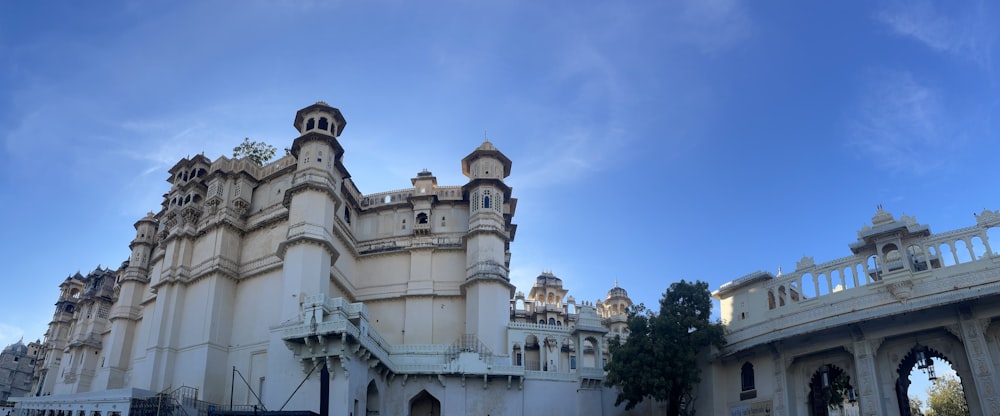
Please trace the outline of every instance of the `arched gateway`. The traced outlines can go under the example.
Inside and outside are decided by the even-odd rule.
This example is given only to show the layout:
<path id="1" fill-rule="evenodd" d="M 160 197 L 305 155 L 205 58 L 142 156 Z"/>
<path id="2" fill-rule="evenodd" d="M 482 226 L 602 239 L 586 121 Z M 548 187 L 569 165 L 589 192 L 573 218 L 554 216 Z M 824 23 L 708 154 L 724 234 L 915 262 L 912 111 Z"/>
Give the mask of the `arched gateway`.
<path id="1" fill-rule="evenodd" d="M 934 377 L 932 358 L 951 365 L 961 380 L 971 415 L 1000 415 L 1000 262 L 999 243 L 988 240 L 1000 228 L 1000 211 L 982 211 L 974 226 L 934 235 L 928 227 L 907 216 L 897 219 L 880 207 L 869 225 L 858 231 L 858 240 L 848 245 L 852 255 L 820 264 L 804 256 L 791 273 L 755 272 L 722 286 L 712 295 L 720 300 L 722 320 L 728 327 L 728 345 L 714 355 L 705 369 L 697 402 L 698 414 L 754 415 L 910 415 L 908 401 L 912 370 L 917 367 L 924 377 Z"/>

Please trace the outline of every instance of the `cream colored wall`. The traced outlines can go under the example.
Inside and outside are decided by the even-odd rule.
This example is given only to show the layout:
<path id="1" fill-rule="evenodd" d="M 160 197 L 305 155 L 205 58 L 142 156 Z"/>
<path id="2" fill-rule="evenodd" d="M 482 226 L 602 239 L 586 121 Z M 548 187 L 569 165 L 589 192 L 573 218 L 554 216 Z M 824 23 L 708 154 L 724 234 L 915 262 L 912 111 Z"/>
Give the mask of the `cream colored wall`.
<path id="1" fill-rule="evenodd" d="M 465 323 L 464 319 L 465 299 L 461 297 L 434 297 L 432 310 L 433 314 L 432 343 L 437 344 L 450 344 L 459 338 L 464 333 Z"/>
<path id="2" fill-rule="evenodd" d="M 284 197 L 284 193 L 291 185 L 291 175 L 284 175 L 274 178 L 268 181 L 261 182 L 254 190 L 252 197 L 250 213 L 253 214 L 281 204 Z"/>
<path id="3" fill-rule="evenodd" d="M 409 253 L 404 251 L 387 254 L 380 254 L 368 257 L 364 257 L 359 260 L 357 269 L 359 273 L 352 277 L 352 282 L 358 290 L 357 295 L 359 300 L 369 300 L 398 297 L 406 294 L 406 283 L 409 279 L 410 259 Z"/>
<path id="4" fill-rule="evenodd" d="M 758 285 L 750 285 L 736 290 L 727 297 L 720 300 L 720 316 L 723 322 L 732 329 L 739 329 L 748 326 L 758 324 L 767 320 L 768 304 L 767 291 Z"/>
<path id="5" fill-rule="evenodd" d="M 399 344 L 403 343 L 403 331 L 405 323 L 401 317 L 405 316 L 406 312 L 405 302 L 395 298 L 395 300 L 378 300 L 365 302 L 371 314 L 371 324 L 386 341 L 393 344 Z"/>
<path id="6" fill-rule="evenodd" d="M 233 313 L 231 347 L 236 348 L 265 342 L 269 336 L 269 327 L 280 323 L 278 319 L 280 304 L 274 296 L 281 293 L 281 270 L 279 269 L 271 272 L 243 280 L 237 285 L 237 293 L 233 303 Z"/>

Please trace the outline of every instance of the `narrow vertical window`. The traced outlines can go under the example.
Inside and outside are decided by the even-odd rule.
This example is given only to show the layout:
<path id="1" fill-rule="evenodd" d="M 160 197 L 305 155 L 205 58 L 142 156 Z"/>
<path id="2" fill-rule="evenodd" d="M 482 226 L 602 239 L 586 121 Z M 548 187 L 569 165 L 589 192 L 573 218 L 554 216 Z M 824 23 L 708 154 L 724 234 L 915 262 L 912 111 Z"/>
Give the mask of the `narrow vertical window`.
<path id="1" fill-rule="evenodd" d="M 746 362 L 748 363 L 744 363 L 741 369 L 741 390 L 744 391 L 755 390 L 754 369 L 752 363 Z"/>

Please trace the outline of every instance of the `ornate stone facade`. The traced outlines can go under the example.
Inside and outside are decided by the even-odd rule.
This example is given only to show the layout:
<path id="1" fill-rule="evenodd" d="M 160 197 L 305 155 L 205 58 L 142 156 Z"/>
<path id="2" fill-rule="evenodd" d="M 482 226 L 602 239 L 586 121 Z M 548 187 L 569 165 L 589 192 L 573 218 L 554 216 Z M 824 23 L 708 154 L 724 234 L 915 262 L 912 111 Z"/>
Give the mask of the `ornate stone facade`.
<path id="1" fill-rule="evenodd" d="M 340 136 L 347 122 L 339 110 L 321 102 L 297 111 L 293 124 L 299 135 L 291 143 L 289 155 L 261 167 L 245 159 L 195 157 L 182 159 L 168 171 L 170 188 L 157 212 L 136 221 L 131 257 L 118 271 L 101 270 L 66 280 L 47 338 L 49 349 L 37 391 L 42 397 L 20 401 L 27 414 L 56 409 L 85 395 L 106 391 L 108 397 L 127 397 L 133 388 L 159 392 L 186 386 L 196 389 L 197 400 L 223 404 L 346 415 L 438 413 L 449 414 L 617 414 L 613 391 L 602 386 L 608 332 L 621 330 L 625 309 L 632 302 L 617 284 L 602 304 L 575 303 L 555 276 L 543 274 L 528 304 L 509 281 L 510 247 L 518 227 L 512 222 L 517 200 L 506 181 L 513 163 L 487 140 L 460 161 L 466 184 L 443 187 L 429 170 L 417 173 L 407 188 L 371 194 L 360 193 L 345 166 Z M 104 411 L 126 416 L 129 411 L 109 405 Z"/>
<path id="2" fill-rule="evenodd" d="M 722 317 L 728 328 L 728 345 L 707 364 L 705 382 L 700 386 L 701 396 L 712 399 L 699 401 L 699 414 L 747 414 L 755 406 L 769 409 L 776 415 L 856 414 L 867 415 L 908 415 L 907 396 L 910 371 L 932 357 L 948 361 L 960 377 L 973 415 L 1000 415 L 997 392 L 1000 363 L 1000 325 L 994 324 L 1000 315 L 1000 255 L 989 243 L 1000 241 L 1000 211 L 986 211 L 976 216 L 976 225 L 939 234 L 905 216 L 897 220 L 880 206 L 870 225 L 858 232 L 858 240 L 848 246 L 853 255 L 819 264 L 806 256 L 790 274 L 757 272 L 724 285 L 712 295 L 720 300 Z M 842 410 L 824 407 L 830 391 L 830 379 L 842 375 L 847 378 L 849 399 Z"/>
<path id="3" fill-rule="evenodd" d="M 32 384 L 32 377 L 35 370 L 41 344 L 37 340 L 26 345 L 21 340 L 8 346 L 0 353 L 0 402 L 4 402 L 13 397 L 29 395 Z"/>

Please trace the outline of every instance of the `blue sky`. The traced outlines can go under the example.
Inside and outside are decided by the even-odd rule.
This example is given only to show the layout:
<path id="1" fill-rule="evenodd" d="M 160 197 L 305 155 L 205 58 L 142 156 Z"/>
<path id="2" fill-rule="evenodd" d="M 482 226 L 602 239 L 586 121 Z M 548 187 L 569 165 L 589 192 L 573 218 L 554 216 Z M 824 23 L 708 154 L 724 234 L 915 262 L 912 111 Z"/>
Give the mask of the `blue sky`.
<path id="1" fill-rule="evenodd" d="M 349 123 L 340 141 L 346 149 L 345 163 L 364 194 L 402 188 L 423 168 L 433 171 L 442 185 L 464 184 L 459 161 L 487 137 L 514 162 L 510 182 L 519 201 L 515 221 L 519 226 L 511 263 L 513 280 L 524 292 L 543 269 L 559 276 L 577 299 L 596 300 L 618 281 L 636 301 L 654 305 L 669 284 L 682 278 L 708 281 L 712 288 L 756 270 L 791 270 L 804 254 L 823 261 L 849 255 L 847 246 L 881 203 L 895 215 L 909 214 L 938 232 L 971 225 L 974 211 L 1000 208 L 997 161 L 1000 105 L 997 6 L 986 2 L 736 2 L 727 0 L 631 2 L 550 1 L 546 2 L 258 1 L 237 2 L 0 2 L 0 213 L 5 275 L 0 300 L 0 344 L 42 337 L 61 281 L 70 274 L 126 260 L 134 221 L 159 206 L 169 166 L 187 155 L 228 156 L 244 136 L 286 147 L 296 135 L 291 123 L 296 110 L 321 99 L 341 109 Z"/>

